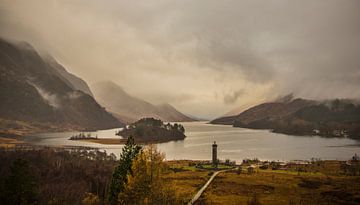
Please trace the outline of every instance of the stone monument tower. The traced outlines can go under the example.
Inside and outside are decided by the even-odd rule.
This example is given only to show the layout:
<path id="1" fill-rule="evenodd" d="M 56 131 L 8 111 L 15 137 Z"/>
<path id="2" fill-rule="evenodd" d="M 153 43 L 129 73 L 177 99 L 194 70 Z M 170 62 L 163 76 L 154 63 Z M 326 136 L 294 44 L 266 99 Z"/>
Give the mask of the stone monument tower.
<path id="1" fill-rule="evenodd" d="M 214 143 L 212 146 L 212 164 L 213 166 L 217 166 L 218 162 L 217 157 L 217 145 L 215 140 Z"/>

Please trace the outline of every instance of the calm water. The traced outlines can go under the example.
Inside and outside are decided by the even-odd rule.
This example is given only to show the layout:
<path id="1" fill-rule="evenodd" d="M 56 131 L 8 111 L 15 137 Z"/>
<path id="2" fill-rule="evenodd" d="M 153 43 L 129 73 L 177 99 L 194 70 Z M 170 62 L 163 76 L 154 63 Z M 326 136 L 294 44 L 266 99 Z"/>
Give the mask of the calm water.
<path id="1" fill-rule="evenodd" d="M 218 145 L 218 155 L 219 159 L 230 159 L 239 162 L 245 158 L 252 158 L 256 157 L 262 160 L 274 160 L 287 161 L 297 159 L 309 159 L 313 157 L 324 159 L 332 159 L 347 160 L 356 153 L 360 154 L 360 141 L 343 138 L 328 138 L 304 136 L 295 136 L 272 133 L 266 130 L 257 130 L 238 128 L 222 125 L 211 125 L 204 122 L 190 122 L 188 123 L 182 123 L 186 130 L 187 139 L 180 141 L 176 141 L 158 144 L 158 148 L 165 153 L 167 159 L 195 159 L 206 160 L 210 159 L 211 153 L 211 145 L 215 140 Z M 118 157 L 123 145 L 103 145 L 79 141 L 72 141 L 67 139 L 76 132 L 64 132 L 62 133 L 49 133 L 28 137 L 27 140 L 30 144 L 53 146 L 65 145 L 95 147 L 105 150 L 109 153 L 113 153 Z M 98 135 L 99 138 L 113 138 L 117 137 L 114 132 L 120 129 L 110 129 L 93 132 L 92 136 Z"/>

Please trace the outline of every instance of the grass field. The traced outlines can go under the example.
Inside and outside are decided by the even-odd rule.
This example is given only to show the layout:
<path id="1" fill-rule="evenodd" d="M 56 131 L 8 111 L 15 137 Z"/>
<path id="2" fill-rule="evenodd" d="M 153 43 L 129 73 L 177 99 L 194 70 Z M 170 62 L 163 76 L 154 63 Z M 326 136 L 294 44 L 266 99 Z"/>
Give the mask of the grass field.
<path id="1" fill-rule="evenodd" d="M 251 174 L 244 173 L 238 174 L 232 171 L 219 174 L 205 192 L 196 204 L 259 204 L 304 204 L 308 205 L 317 204 L 360 204 L 360 177 L 340 176 L 329 176 L 319 173 L 315 174 L 278 171 L 267 170 L 261 171 Z"/>
<path id="2" fill-rule="evenodd" d="M 187 204 L 191 199 L 197 192 L 206 182 L 210 177 L 211 172 L 204 170 L 197 169 L 192 166 L 187 165 L 192 161 L 183 160 L 178 161 L 168 161 L 166 165 L 170 168 L 168 172 L 164 175 L 164 179 L 165 183 L 171 184 L 175 188 L 175 192 L 178 198 L 182 200 L 183 204 Z"/>
<path id="3" fill-rule="evenodd" d="M 262 169 L 256 168 L 254 173 L 249 174 L 244 166 L 240 175 L 234 170 L 229 170 L 218 175 L 196 203 L 197 205 L 208 204 L 225 204 L 229 205 L 236 204 L 268 204 L 273 205 L 284 204 L 288 205 L 299 204 L 313 205 L 322 204 L 360 204 L 360 176 L 346 176 L 339 171 L 339 162 L 335 162 L 327 163 L 322 162 L 320 165 L 305 165 L 297 166 L 289 171 L 283 170 Z M 177 196 L 183 200 L 183 204 L 186 204 L 191 198 L 206 182 L 214 171 L 206 168 L 212 168 L 204 166 L 200 169 L 192 165 L 201 163 L 201 161 L 180 160 L 178 161 L 167 161 L 168 171 L 163 178 L 167 183 L 171 183 L 175 187 Z M 299 166 L 304 170 L 309 169 L 305 172 L 296 171 Z M 221 168 L 232 168 L 229 166 L 225 166 Z"/>

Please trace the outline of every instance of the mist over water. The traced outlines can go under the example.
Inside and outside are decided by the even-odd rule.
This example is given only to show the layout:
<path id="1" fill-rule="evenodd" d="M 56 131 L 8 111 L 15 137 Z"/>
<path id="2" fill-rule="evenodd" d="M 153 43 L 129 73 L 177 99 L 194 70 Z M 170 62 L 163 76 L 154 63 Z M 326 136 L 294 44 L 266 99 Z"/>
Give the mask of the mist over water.
<path id="1" fill-rule="evenodd" d="M 278 160 L 282 161 L 297 160 L 303 159 L 308 161 L 312 158 L 347 160 L 351 158 L 354 154 L 360 152 L 360 141 L 344 138 L 326 138 L 315 136 L 295 136 L 273 133 L 266 130 L 255 130 L 240 128 L 236 128 L 224 125 L 212 125 L 205 122 L 188 122 L 183 124 L 186 130 L 187 139 L 183 140 L 157 144 L 158 148 L 165 153 L 168 160 L 179 159 L 210 160 L 211 154 L 211 146 L 214 140 L 218 145 L 218 159 L 223 160 L 228 159 L 240 162 L 245 158 L 258 158 L 262 160 Z M 67 139 L 75 132 L 68 132 L 64 133 L 54 133 L 40 134 L 26 139 L 29 143 L 38 145 L 55 146 L 67 145 L 68 146 L 84 146 L 98 148 L 105 150 L 109 153 L 114 153 L 118 158 L 121 151 L 122 145 L 103 145 L 81 141 L 72 141 Z M 91 132 L 93 136 L 97 135 L 100 138 L 112 138 L 119 137 L 114 134 L 119 129 L 111 129 L 94 132 Z"/>

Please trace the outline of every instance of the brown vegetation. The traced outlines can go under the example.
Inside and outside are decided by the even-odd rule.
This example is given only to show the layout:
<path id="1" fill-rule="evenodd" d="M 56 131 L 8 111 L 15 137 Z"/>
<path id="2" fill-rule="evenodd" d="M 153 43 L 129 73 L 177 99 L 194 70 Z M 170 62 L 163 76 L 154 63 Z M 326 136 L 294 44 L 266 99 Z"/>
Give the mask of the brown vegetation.
<path id="1" fill-rule="evenodd" d="M 96 149 L 84 148 L 50 148 L 38 147 L 19 146 L 9 149 L 0 149 L 0 187 L 0 204 L 7 205 L 9 195 L 5 195 L 7 188 L 6 182 L 11 174 L 10 168 L 18 158 L 26 161 L 35 180 L 36 184 L 33 191 L 37 194 L 35 198 L 36 204 L 105 204 L 112 174 L 114 169 L 119 162 L 116 160 L 114 155 L 109 155 Z M 189 161 L 165 161 L 162 166 L 160 178 L 156 181 L 166 188 L 171 187 L 170 191 L 173 190 L 171 197 L 179 204 L 186 204 L 197 191 L 206 181 L 209 177 L 207 171 L 198 170 L 200 171 L 181 169 L 181 171 L 172 168 L 187 166 Z"/>
<path id="2" fill-rule="evenodd" d="M 7 148 L 15 147 L 18 144 L 22 144 L 23 142 L 19 140 L 10 138 L 4 138 L 0 137 L 0 147 Z"/>
<path id="3" fill-rule="evenodd" d="M 71 148 L 16 147 L 11 149 L 0 149 L 0 204 L 9 204 L 9 185 L 12 185 L 12 192 L 19 190 L 17 184 L 27 180 L 32 186 L 28 187 L 27 193 L 34 193 L 34 197 L 26 196 L 37 204 L 106 204 L 112 175 L 119 162 L 114 155 L 108 155 L 95 149 L 79 148 Z M 360 204 L 360 176 L 352 176 L 353 172 L 348 172 L 343 162 L 335 161 L 322 161 L 316 160 L 308 164 L 295 164 L 287 166 L 287 170 L 273 170 L 274 163 L 270 163 L 266 166 L 257 167 L 258 160 L 245 160 L 244 165 L 239 169 L 219 174 L 210 185 L 196 204 Z M 196 167 L 203 161 L 163 161 L 163 156 L 157 152 L 146 149 L 135 158 L 132 167 L 132 174 L 126 176 L 130 183 L 125 185 L 125 190 L 121 195 L 121 200 L 125 200 L 140 203 L 139 199 L 146 204 L 187 204 L 196 193 L 206 182 L 210 178 L 212 171 Z M 20 160 L 29 166 L 21 167 L 21 173 L 29 173 L 28 177 L 21 176 L 24 180 L 12 181 L 18 178 L 14 171 L 15 163 Z M 249 174 L 248 167 L 252 166 L 253 170 Z M 348 161 L 356 165 L 354 160 Z M 139 197 L 131 198 L 135 195 Z"/>
<path id="4" fill-rule="evenodd" d="M 208 188 L 197 204 L 285 204 L 360 204 L 360 177 L 340 176 L 332 175 L 301 173 L 295 172 L 273 171 L 258 171 L 251 174 L 246 173 L 238 174 L 234 172 L 221 173 Z"/>
<path id="5" fill-rule="evenodd" d="M 87 197 L 87 193 L 92 193 L 99 197 L 100 201 L 104 199 L 106 191 L 115 163 L 115 156 L 106 154 L 95 149 L 74 149 L 68 150 L 64 149 L 46 148 L 36 149 L 27 147 L 25 148 L 17 148 L 9 150 L 0 150 L 0 177 L 0 193 L 2 193 L 6 190 L 5 181 L 11 173 L 10 170 L 11 165 L 18 159 L 26 160 L 29 164 L 31 172 L 36 179 L 38 196 L 36 200 L 38 204 L 81 204 L 82 200 Z M 7 196 L 0 194 L 0 204 L 5 204 Z"/>

